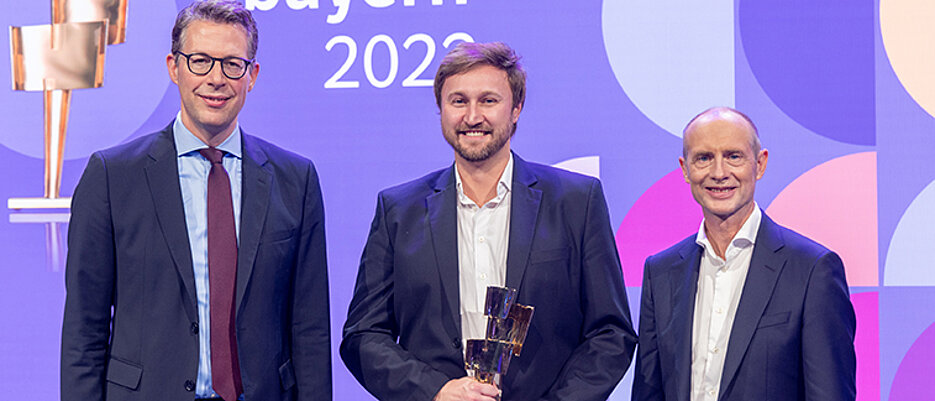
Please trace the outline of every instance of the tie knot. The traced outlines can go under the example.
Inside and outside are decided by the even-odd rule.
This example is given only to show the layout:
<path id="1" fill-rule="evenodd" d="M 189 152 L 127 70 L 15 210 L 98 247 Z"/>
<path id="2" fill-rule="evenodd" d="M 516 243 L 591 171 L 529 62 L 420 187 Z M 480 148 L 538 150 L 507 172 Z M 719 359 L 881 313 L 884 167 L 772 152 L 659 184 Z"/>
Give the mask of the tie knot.
<path id="1" fill-rule="evenodd" d="M 223 157 L 224 152 L 214 147 L 210 147 L 208 148 L 199 150 L 200 153 L 213 164 L 217 164 L 222 163 Z"/>

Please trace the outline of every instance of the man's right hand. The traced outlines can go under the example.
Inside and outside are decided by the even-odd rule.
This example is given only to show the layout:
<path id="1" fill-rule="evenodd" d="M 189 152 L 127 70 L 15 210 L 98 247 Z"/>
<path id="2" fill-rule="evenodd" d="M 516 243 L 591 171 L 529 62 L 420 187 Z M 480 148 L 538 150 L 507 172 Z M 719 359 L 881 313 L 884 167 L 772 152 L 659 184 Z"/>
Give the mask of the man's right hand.
<path id="1" fill-rule="evenodd" d="M 441 388 L 434 398 L 434 401 L 496 401 L 500 391 L 495 386 L 478 382 L 472 378 L 468 377 L 462 377 L 462 378 L 450 380 Z"/>

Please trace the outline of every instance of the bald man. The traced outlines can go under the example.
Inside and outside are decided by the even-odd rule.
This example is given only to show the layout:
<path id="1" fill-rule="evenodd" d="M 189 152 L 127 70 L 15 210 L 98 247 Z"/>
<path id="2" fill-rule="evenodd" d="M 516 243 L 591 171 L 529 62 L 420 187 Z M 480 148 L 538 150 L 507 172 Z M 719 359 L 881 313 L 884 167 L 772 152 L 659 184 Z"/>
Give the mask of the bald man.
<path id="1" fill-rule="evenodd" d="M 633 391 L 633 400 L 689 400 L 694 401 L 765 400 L 855 400 L 855 315 L 849 297 L 843 264 L 838 255 L 819 244 L 773 222 L 754 201 L 755 183 L 764 176 L 769 152 L 761 146 L 755 125 L 745 114 L 730 108 L 711 108 L 692 119 L 683 132 L 683 155 L 678 159 L 685 179 L 705 216 L 698 233 L 646 260 L 639 327 L 639 345 Z"/>

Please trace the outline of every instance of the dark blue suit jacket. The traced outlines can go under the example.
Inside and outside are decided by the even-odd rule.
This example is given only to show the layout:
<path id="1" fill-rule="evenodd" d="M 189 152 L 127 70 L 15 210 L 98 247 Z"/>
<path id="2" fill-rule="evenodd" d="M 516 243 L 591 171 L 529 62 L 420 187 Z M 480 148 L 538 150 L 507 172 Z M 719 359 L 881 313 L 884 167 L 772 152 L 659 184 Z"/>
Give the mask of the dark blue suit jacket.
<path id="1" fill-rule="evenodd" d="M 61 369 L 61 400 L 193 400 L 198 358 L 198 320 L 193 268 L 178 175 L 176 154 L 171 125 L 163 131 L 93 154 L 75 191 L 69 227 Z M 330 335 L 323 207 L 317 174 L 311 162 L 244 133 L 242 167 L 242 205 L 235 305 L 241 373 L 245 400 L 319 400 L 331 398 Z"/>
<path id="2" fill-rule="evenodd" d="M 601 185 L 596 179 L 526 162 L 514 155 L 514 164 L 506 286 L 518 289 L 518 302 L 536 307 L 522 356 L 513 359 L 503 382 L 503 400 L 601 400 L 607 397 L 628 368 L 636 340 L 630 320 L 621 270 Z M 367 390 L 381 400 L 430 400 L 448 380 L 465 376 L 461 335 L 456 199 L 457 194 L 453 166 L 379 193 L 376 212 L 362 257 L 340 353 L 347 367 Z"/>
<path id="3" fill-rule="evenodd" d="M 854 343 L 855 313 L 849 298 L 843 263 L 837 255 L 820 245 L 775 223 L 764 212 L 755 243 L 755 247 L 730 336 L 721 382 L 719 400 L 854 400 L 856 367 Z M 640 337 L 633 391 L 633 400 L 690 400 L 692 330 L 695 299 L 702 249 L 692 235 L 669 249 L 648 258 L 645 266 L 639 330 Z"/>

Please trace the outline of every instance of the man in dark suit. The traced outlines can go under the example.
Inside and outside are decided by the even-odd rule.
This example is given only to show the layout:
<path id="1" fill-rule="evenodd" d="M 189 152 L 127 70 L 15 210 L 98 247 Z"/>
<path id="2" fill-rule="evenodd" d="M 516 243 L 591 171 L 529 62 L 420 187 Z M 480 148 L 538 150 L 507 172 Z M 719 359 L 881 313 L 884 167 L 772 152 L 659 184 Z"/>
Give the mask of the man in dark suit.
<path id="1" fill-rule="evenodd" d="M 180 12 L 172 35 L 172 52 L 166 57 L 169 74 L 180 90 L 181 110 L 175 121 L 163 130 L 93 155 L 75 191 L 69 233 L 61 370 L 62 400 L 331 400 L 329 315 L 323 208 L 317 173 L 310 161 L 242 132 L 236 118 L 258 75 L 259 65 L 255 62 L 257 31 L 252 15 L 236 2 L 220 0 L 195 3 Z"/>
<path id="2" fill-rule="evenodd" d="M 500 389 L 466 377 L 463 352 L 465 339 L 485 337 L 484 297 L 487 285 L 518 288 L 518 302 L 536 308 L 521 356 L 514 357 L 501 383 L 503 400 L 603 400 L 608 396 L 629 366 L 636 338 L 631 325 L 621 271 L 600 181 L 527 161 L 510 152 L 510 143 L 525 97 L 525 76 L 512 49 L 500 43 L 482 44 L 462 43 L 444 58 L 435 79 L 435 91 L 444 136 L 456 151 L 454 165 L 381 192 L 360 268 L 340 351 L 346 366 L 369 392 L 381 400 L 494 400 Z"/>
<path id="3" fill-rule="evenodd" d="M 843 263 L 836 253 L 774 222 L 759 209 L 753 199 L 755 184 L 765 172 L 769 152 L 761 147 L 754 124 L 746 115 L 729 108 L 712 108 L 696 116 L 683 131 L 683 156 L 678 160 L 695 199 L 702 207 L 704 220 L 697 234 L 646 260 L 639 327 L 640 337 L 633 391 L 633 400 L 855 400 L 856 362 L 854 345 L 855 315 L 849 298 Z"/>

